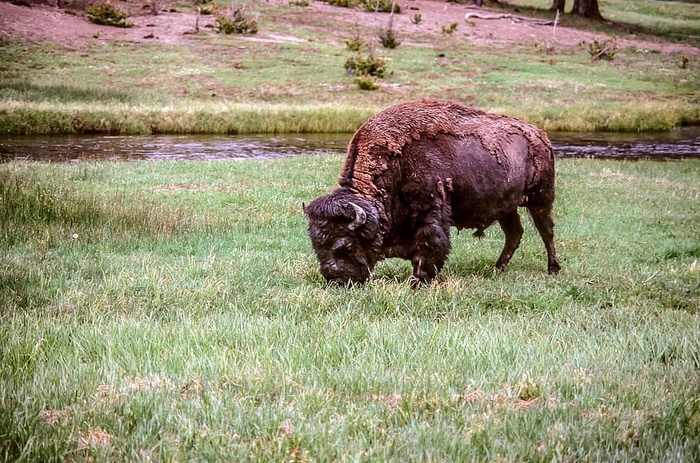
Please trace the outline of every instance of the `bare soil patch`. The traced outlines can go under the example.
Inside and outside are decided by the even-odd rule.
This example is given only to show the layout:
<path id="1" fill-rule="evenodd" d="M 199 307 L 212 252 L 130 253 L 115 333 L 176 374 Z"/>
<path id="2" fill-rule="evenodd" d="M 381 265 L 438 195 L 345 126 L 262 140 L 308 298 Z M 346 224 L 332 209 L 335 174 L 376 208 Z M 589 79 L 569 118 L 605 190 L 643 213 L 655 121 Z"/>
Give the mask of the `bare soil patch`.
<path id="1" fill-rule="evenodd" d="M 165 44 L 196 43 L 192 36 L 197 20 L 195 11 L 166 11 L 154 16 L 141 4 L 129 4 L 134 27 L 125 29 L 93 24 L 83 17 L 59 8 L 40 5 L 29 7 L 0 2 L 0 38 L 27 43 L 50 42 L 77 49 L 114 40 L 133 42 L 157 42 Z M 552 26 L 542 25 L 505 16 L 498 19 L 471 18 L 465 22 L 465 12 L 477 13 L 481 16 L 496 16 L 502 13 L 485 7 L 476 9 L 465 5 L 429 0 L 408 0 L 403 3 L 403 12 L 394 17 L 393 28 L 405 43 L 410 43 L 413 36 L 444 34 L 443 28 L 458 22 L 458 29 L 453 35 L 476 45 L 505 47 L 529 42 L 543 44 L 552 44 Z M 304 16 L 320 24 L 329 24 L 328 30 L 319 32 L 319 40 L 339 40 L 332 26 L 337 20 L 378 29 L 386 28 L 387 15 L 371 13 L 332 6 L 316 0 L 312 0 L 304 10 Z M 623 48 L 629 46 L 666 53 L 681 53 L 691 56 L 700 56 L 700 49 L 689 45 L 617 37 L 618 45 Z M 603 37 L 603 34 L 583 31 L 561 25 L 557 27 L 554 45 L 567 47 L 576 46 L 581 42 Z M 262 17 L 260 33 L 246 39 L 260 41 L 299 41 L 297 37 L 271 34 L 265 31 L 266 18 Z M 214 20 L 213 16 L 201 16 L 199 20 L 200 31 L 211 30 Z M 420 25 L 412 23 L 415 14 L 421 14 Z M 288 4 L 288 0 L 270 0 L 269 3 Z"/>

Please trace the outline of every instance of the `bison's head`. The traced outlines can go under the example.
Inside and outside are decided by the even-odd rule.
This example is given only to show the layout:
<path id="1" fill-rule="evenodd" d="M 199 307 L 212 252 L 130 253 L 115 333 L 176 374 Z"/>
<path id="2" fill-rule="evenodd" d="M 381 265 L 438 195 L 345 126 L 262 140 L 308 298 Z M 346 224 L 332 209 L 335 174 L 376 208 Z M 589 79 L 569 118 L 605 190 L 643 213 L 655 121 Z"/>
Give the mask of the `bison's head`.
<path id="1" fill-rule="evenodd" d="M 343 189 L 339 189 L 329 195 L 320 197 L 303 209 L 309 223 L 309 233 L 313 247 L 320 264 L 320 271 L 329 283 L 345 285 L 350 282 L 361 283 L 368 279 L 379 257 L 379 225 L 377 209 L 368 202 L 353 195 Z"/>

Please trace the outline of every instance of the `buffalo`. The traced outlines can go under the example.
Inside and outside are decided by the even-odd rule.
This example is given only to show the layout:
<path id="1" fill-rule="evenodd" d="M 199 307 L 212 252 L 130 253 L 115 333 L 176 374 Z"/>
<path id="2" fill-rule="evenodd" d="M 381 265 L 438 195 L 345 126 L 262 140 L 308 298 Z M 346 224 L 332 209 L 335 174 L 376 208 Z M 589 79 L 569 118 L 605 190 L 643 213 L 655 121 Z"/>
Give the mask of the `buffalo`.
<path id="1" fill-rule="evenodd" d="M 560 269 L 555 249 L 552 211 L 555 194 L 554 154 L 548 137 L 542 130 L 515 118 L 486 112 L 451 101 L 420 100 L 395 105 L 371 117 L 362 124 L 351 139 L 336 190 L 303 207 L 308 223 L 308 232 L 323 275 L 330 284 L 363 283 L 369 278 L 377 262 L 386 258 L 396 257 L 410 260 L 413 268 L 411 281 L 414 286 L 430 282 L 442 268 L 450 251 L 450 227 L 476 229 L 475 236 L 481 237 L 485 229 L 497 221 L 505 235 L 505 244 L 494 268 L 503 271 L 518 247 L 523 233 L 518 207 L 527 207 L 546 248 L 549 274 L 556 274 Z"/>

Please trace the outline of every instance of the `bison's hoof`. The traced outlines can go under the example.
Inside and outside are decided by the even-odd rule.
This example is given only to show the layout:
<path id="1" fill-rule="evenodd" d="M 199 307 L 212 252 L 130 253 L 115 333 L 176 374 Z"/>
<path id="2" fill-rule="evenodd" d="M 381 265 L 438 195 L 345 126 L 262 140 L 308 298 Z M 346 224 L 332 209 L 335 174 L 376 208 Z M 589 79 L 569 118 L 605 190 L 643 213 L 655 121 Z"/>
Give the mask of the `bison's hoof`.
<path id="1" fill-rule="evenodd" d="M 558 274 L 561 269 L 560 265 L 559 264 L 555 262 L 555 263 L 549 265 L 548 268 L 548 272 L 550 275 L 554 275 Z"/>

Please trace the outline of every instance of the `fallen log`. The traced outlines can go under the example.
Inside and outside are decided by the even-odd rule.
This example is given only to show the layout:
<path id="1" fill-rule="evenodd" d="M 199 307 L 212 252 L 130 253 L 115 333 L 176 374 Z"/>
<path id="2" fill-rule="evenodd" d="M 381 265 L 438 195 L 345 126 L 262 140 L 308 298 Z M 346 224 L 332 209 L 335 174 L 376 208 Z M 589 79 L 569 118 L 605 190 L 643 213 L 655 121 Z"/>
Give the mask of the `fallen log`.
<path id="1" fill-rule="evenodd" d="M 503 14 L 485 15 L 485 14 L 466 12 L 464 20 L 467 22 L 472 19 L 495 20 L 504 19 L 508 19 L 514 22 L 526 22 L 530 23 L 534 25 L 552 25 L 556 22 L 537 18 L 532 18 L 519 16 L 510 14 Z"/>

